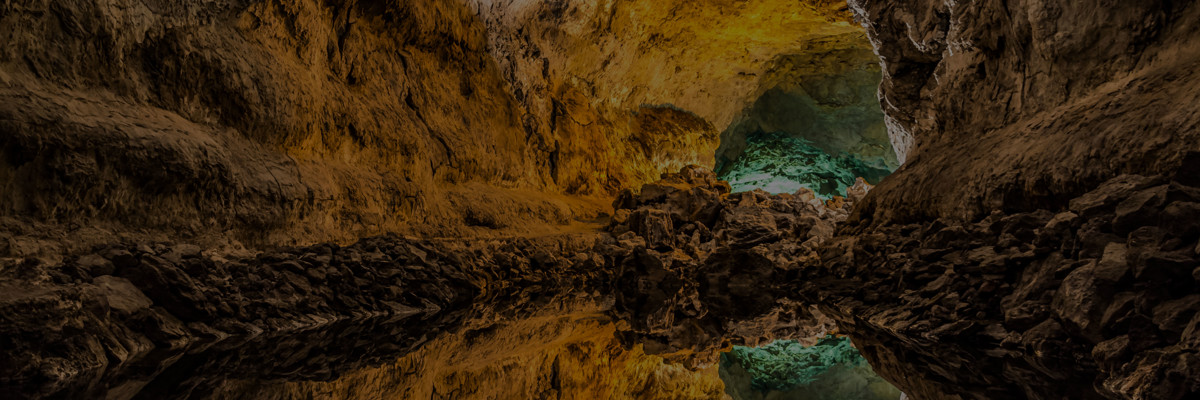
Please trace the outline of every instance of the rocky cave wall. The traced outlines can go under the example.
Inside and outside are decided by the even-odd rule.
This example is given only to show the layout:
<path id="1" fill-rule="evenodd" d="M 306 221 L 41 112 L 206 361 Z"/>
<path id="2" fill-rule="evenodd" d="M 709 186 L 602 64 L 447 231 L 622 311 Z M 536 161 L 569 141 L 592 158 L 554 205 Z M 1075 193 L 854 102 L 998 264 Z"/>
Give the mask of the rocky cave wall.
<path id="1" fill-rule="evenodd" d="M 546 152 L 527 142 L 520 111 L 486 52 L 486 31 L 462 4 L 448 1 L 327 3 L 303 0 L 250 2 L 22 1 L 3 5 L 4 165 L 5 214 L 63 223 L 111 224 L 113 231 L 160 227 L 172 234 L 233 230 L 238 239 L 260 243 L 354 238 L 373 231 L 445 231 L 473 219 L 497 226 L 507 218 L 495 204 L 525 204 L 511 213 L 552 223 L 569 218 L 569 206 L 503 189 L 538 186 L 545 177 Z M 486 191 L 463 188 L 472 181 L 495 189 Z"/>
<path id="2" fill-rule="evenodd" d="M 755 96 L 756 78 L 776 55 L 796 51 L 813 39 L 857 31 L 844 4 L 834 1 L 792 2 L 650 2 L 383 0 L 322 2 L 303 0 L 187 3 L 104 0 L 61 2 L 28 0 L 0 6 L 5 46 L 0 51 L 0 82 L 3 92 L 2 203 L 7 229 L 41 241 L 10 242 L 7 251 L 18 254 L 55 253 L 55 242 L 96 243 L 115 233 L 136 240 L 188 237 L 216 246 L 233 237 L 250 246 L 352 239 L 387 232 L 450 236 L 537 232 L 601 214 L 608 196 L 689 164 L 712 165 L 718 131 Z"/>
<path id="3" fill-rule="evenodd" d="M 1062 208 L 1066 201 L 1121 173 L 1159 174 L 1171 171 L 1181 162 L 1181 150 L 1199 146 L 1196 65 L 1200 60 L 1196 16 L 1200 9 L 1190 2 L 1160 1 L 1121 3 L 1088 0 L 1067 2 L 1023 1 L 1012 5 L 1001 1 L 967 2 L 854 0 L 849 3 L 867 31 L 882 63 L 884 77 L 880 92 L 891 135 L 900 154 L 907 154 L 907 165 L 884 184 L 863 211 L 864 217 L 887 221 L 926 218 L 976 219 L 998 209 Z M 952 180 L 944 172 L 955 171 Z"/>
<path id="4" fill-rule="evenodd" d="M 854 340 L 878 372 L 914 398 L 1049 398 L 1173 399 L 1194 397 L 1200 390 L 1196 374 L 1196 265 L 1200 265 L 1195 216 L 1200 114 L 1197 105 L 1200 52 L 1197 21 L 1200 7 L 1190 2 L 967 2 L 854 0 L 850 2 L 882 60 L 881 99 L 892 139 L 907 156 L 905 166 L 873 189 L 815 263 L 796 280 L 803 298 L 816 303 Z"/>
<path id="5" fill-rule="evenodd" d="M 797 2 L 716 0 L 700 2 L 667 1 L 651 2 L 624 0 L 579 1 L 472 0 L 491 32 L 496 32 L 491 48 L 505 73 L 531 102 L 552 103 L 558 91 L 577 91 L 593 102 L 589 104 L 603 113 L 615 106 L 626 108 L 667 104 L 696 114 L 723 130 L 759 92 L 759 81 L 770 63 L 782 54 L 794 54 L 815 47 L 863 47 L 845 38 L 861 38 L 862 29 L 855 25 L 845 3 L 837 0 L 809 0 Z M 548 81 L 539 77 L 547 69 L 552 76 Z"/>

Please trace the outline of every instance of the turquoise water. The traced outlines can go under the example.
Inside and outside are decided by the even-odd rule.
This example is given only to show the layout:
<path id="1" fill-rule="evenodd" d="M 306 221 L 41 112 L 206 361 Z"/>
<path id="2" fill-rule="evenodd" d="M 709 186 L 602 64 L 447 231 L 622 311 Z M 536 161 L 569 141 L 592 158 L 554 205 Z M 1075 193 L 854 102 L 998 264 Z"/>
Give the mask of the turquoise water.
<path id="1" fill-rule="evenodd" d="M 750 191 L 758 188 L 773 194 L 784 193 L 793 193 L 803 187 L 812 190 L 821 198 L 827 199 L 837 195 L 844 195 L 847 188 L 854 184 L 856 177 L 862 177 L 870 184 L 876 184 L 893 171 L 870 165 L 851 154 L 830 154 L 816 147 L 809 141 L 782 133 L 766 133 L 758 132 L 747 137 L 747 147 L 744 153 L 723 170 L 720 177 L 730 183 L 734 192 Z"/>
<path id="2" fill-rule="evenodd" d="M 866 365 L 866 361 L 852 345 L 849 339 L 829 336 L 820 340 L 815 346 L 807 347 L 796 341 L 777 341 L 759 348 L 736 346 L 729 352 L 722 354 L 722 363 L 738 363 L 752 375 L 751 387 L 759 391 L 778 390 L 789 390 L 796 387 L 811 384 L 820 376 L 836 366 L 856 367 Z"/>
<path id="3" fill-rule="evenodd" d="M 796 341 L 777 341 L 759 348 L 734 346 L 732 350 L 721 355 L 720 366 L 720 375 L 726 386 L 726 392 L 736 400 L 779 399 L 814 400 L 896 400 L 901 398 L 901 392 L 876 374 L 848 338 L 829 335 L 819 340 L 815 346 L 807 347 Z"/>

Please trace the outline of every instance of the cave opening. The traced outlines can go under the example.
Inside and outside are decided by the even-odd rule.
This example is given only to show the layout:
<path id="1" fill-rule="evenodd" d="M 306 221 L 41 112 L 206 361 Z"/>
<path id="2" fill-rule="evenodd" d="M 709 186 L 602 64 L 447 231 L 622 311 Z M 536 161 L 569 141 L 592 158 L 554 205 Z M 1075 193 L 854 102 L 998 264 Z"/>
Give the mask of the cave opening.
<path id="1" fill-rule="evenodd" d="M 866 39 L 859 35 L 845 35 L 809 44 L 810 51 L 776 57 L 759 81 L 758 96 L 723 132 L 716 156 L 716 169 L 720 177 L 730 183 L 734 192 L 761 189 L 773 194 L 795 192 L 801 188 L 811 189 L 818 197 L 827 199 L 844 193 L 860 177 L 871 184 L 876 184 L 899 167 L 901 161 L 891 143 L 877 92 L 881 77 L 879 62 Z"/>

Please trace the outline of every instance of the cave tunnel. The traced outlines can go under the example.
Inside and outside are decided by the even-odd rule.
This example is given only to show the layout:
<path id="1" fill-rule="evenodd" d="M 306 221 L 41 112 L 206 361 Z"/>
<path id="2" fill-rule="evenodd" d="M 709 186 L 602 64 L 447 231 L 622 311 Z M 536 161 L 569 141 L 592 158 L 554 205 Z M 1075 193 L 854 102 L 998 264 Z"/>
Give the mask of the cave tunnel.
<path id="1" fill-rule="evenodd" d="M 760 80 L 759 95 L 721 135 L 721 143 L 716 155 L 716 170 L 722 179 L 729 181 L 734 192 L 761 189 L 773 194 L 795 192 L 803 187 L 826 199 L 842 194 L 860 177 L 870 184 L 876 184 L 900 165 L 890 140 L 877 93 L 881 77 L 879 61 L 864 38 L 851 37 L 834 42 L 838 47 L 776 57 Z"/>

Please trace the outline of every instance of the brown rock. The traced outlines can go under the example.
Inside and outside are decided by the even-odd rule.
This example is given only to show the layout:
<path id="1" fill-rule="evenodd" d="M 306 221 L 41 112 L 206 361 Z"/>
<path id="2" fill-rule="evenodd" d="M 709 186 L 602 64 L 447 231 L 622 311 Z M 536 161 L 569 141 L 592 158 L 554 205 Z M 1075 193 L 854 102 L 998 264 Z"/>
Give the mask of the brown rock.
<path id="1" fill-rule="evenodd" d="M 1125 199 L 1135 192 L 1142 190 L 1156 183 L 1153 178 L 1136 175 L 1123 175 L 1107 182 L 1096 189 L 1070 201 L 1070 210 L 1085 218 L 1089 218 L 1099 213 L 1104 212 Z"/>
<path id="2" fill-rule="evenodd" d="M 1161 207 L 1165 203 L 1168 185 L 1161 185 L 1134 193 L 1117 205 L 1113 222 L 1113 229 L 1118 234 L 1125 234 L 1141 226 L 1153 224 L 1157 222 Z"/>
<path id="3" fill-rule="evenodd" d="M 1197 314 L 1200 310 L 1200 294 L 1193 294 L 1185 297 L 1165 302 L 1154 307 L 1153 314 L 1153 321 L 1161 331 L 1167 332 L 1177 336 L 1181 334 L 1185 328 Z"/>
<path id="4" fill-rule="evenodd" d="M 1109 243 L 1105 248 L 1104 252 L 1100 260 L 1096 265 L 1094 272 L 1097 279 L 1105 283 L 1114 284 L 1120 282 L 1130 274 L 1130 267 L 1127 261 L 1128 257 L 1128 251 L 1126 245 L 1119 243 Z"/>
<path id="5" fill-rule="evenodd" d="M 1111 293 L 1104 290 L 1102 283 L 1098 281 L 1095 263 L 1090 263 L 1072 271 L 1063 281 L 1061 286 L 1056 293 L 1052 304 L 1052 308 L 1055 314 L 1067 328 L 1095 343 L 1102 341 L 1100 320 L 1111 299 Z"/>
<path id="6" fill-rule="evenodd" d="M 88 254 L 79 258 L 76 262 L 78 266 L 94 276 L 110 275 L 115 271 L 114 263 L 103 257 L 97 254 Z"/>
<path id="7" fill-rule="evenodd" d="M 127 279 L 105 275 L 95 278 L 92 282 L 98 286 L 108 305 L 111 309 L 123 315 L 127 316 L 132 315 L 153 305 L 153 302 L 148 298 L 136 287 Z"/>
<path id="8" fill-rule="evenodd" d="M 1192 202 L 1177 202 L 1169 203 L 1162 212 L 1163 228 L 1173 235 L 1180 237 L 1186 237 L 1195 235 L 1200 233 L 1200 203 Z"/>
<path id="9" fill-rule="evenodd" d="M 1176 171 L 1173 180 L 1181 184 L 1192 187 L 1200 187 L 1200 152 L 1193 151 L 1189 151 L 1183 158 L 1179 167 Z"/>

